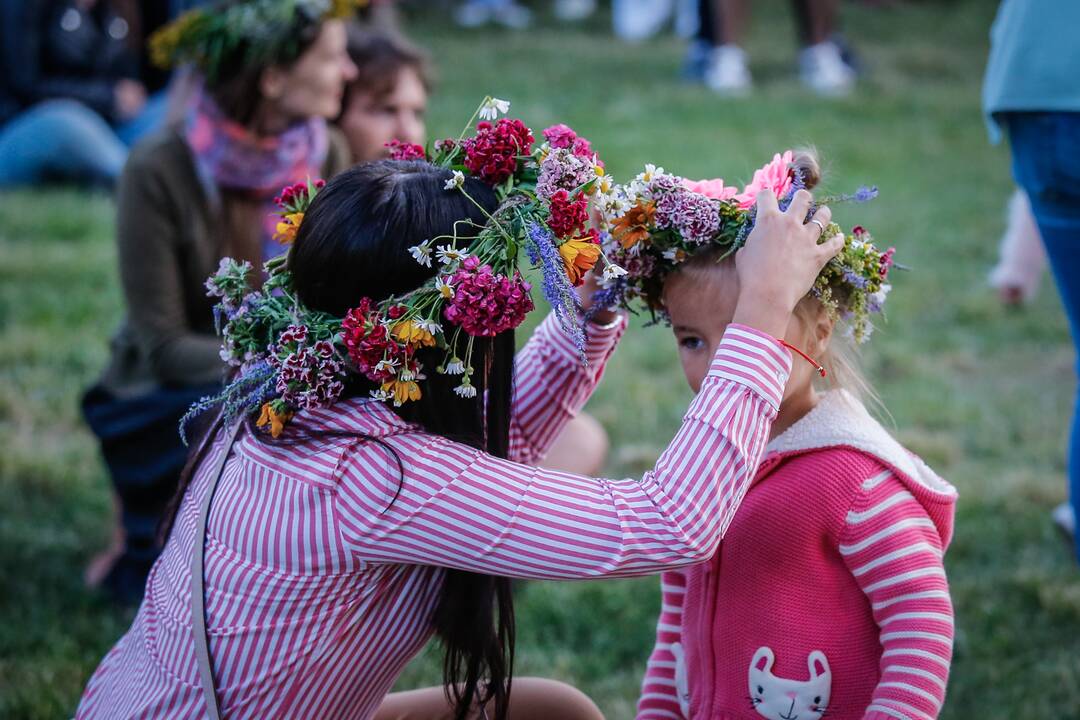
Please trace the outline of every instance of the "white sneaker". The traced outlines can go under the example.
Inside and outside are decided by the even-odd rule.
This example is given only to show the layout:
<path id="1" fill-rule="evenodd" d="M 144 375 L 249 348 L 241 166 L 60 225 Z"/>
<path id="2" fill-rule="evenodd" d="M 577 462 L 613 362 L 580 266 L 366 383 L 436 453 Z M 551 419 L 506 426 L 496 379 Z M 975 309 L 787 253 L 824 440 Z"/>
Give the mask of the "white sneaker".
<path id="1" fill-rule="evenodd" d="M 855 83 L 855 71 L 843 61 L 840 50 L 836 44 L 826 41 L 801 50 L 799 58 L 800 74 L 803 84 L 816 93 L 823 96 L 836 97 L 847 95 L 853 90 Z"/>
<path id="2" fill-rule="evenodd" d="M 1055 507 L 1051 512 L 1051 516 L 1054 523 L 1070 540 L 1075 538 L 1076 528 L 1076 519 L 1073 507 L 1067 502 Z"/>
<path id="3" fill-rule="evenodd" d="M 455 9 L 454 14 L 455 23 L 464 28 L 477 28 L 487 24 L 492 20 L 492 8 L 483 3 L 473 2 L 464 2 Z"/>
<path id="4" fill-rule="evenodd" d="M 740 96 L 748 94 L 752 87 L 752 82 L 747 63 L 747 54 L 740 47 L 733 45 L 724 45 L 712 49 L 704 75 L 704 81 L 707 87 L 720 94 L 730 96 Z"/>
<path id="5" fill-rule="evenodd" d="M 531 23 L 532 14 L 529 9 L 512 1 L 501 3 L 493 9 L 493 18 L 495 22 L 507 28 L 518 30 L 527 29 Z"/>
<path id="6" fill-rule="evenodd" d="M 575 22 L 584 20 L 593 14 L 597 7 L 596 0 L 556 0 L 554 7 L 554 15 L 558 20 L 568 22 Z"/>
<path id="7" fill-rule="evenodd" d="M 616 36 L 625 41 L 636 42 L 647 40 L 660 32 L 671 17 L 674 0 L 613 0 L 612 7 L 613 30 Z"/>

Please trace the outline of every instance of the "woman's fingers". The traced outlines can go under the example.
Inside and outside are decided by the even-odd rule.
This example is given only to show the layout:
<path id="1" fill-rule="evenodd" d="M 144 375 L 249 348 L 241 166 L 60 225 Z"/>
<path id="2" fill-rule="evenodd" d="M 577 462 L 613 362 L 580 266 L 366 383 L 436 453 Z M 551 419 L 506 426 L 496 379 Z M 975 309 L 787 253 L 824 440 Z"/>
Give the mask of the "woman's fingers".
<path id="1" fill-rule="evenodd" d="M 817 248 L 821 265 L 823 266 L 843 249 L 845 244 L 845 238 L 842 233 L 838 233 L 826 241 L 818 244 Z"/>
<path id="2" fill-rule="evenodd" d="M 814 229 L 819 231 L 819 234 L 824 232 L 824 228 L 827 228 L 831 220 L 831 209 L 827 206 L 819 207 L 811 219 L 807 224 L 812 225 Z M 819 229 L 814 221 L 821 223 L 821 227 Z"/>
<path id="3" fill-rule="evenodd" d="M 779 213 L 778 201 L 775 195 L 771 190 L 764 189 L 759 191 L 756 197 L 757 208 L 757 212 L 759 216 L 765 213 L 772 212 Z"/>
<path id="4" fill-rule="evenodd" d="M 806 189 L 801 189 L 796 191 L 786 212 L 788 214 L 798 218 L 805 218 L 809 211 L 812 201 L 812 196 Z"/>

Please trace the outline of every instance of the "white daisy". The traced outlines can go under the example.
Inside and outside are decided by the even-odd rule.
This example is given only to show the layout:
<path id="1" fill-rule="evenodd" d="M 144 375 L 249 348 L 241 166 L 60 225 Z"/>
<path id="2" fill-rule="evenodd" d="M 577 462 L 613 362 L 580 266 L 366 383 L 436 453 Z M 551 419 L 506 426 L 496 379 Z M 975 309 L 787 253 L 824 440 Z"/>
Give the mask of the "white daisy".
<path id="1" fill-rule="evenodd" d="M 442 245 L 437 247 L 436 256 L 443 265 L 452 265 L 464 259 L 464 253 L 451 245 Z"/>
<path id="2" fill-rule="evenodd" d="M 477 394 L 476 388 L 471 383 L 468 379 L 453 390 L 459 396 L 463 398 L 474 398 Z"/>
<path id="3" fill-rule="evenodd" d="M 424 266 L 431 267 L 432 263 L 430 246 L 428 242 L 425 242 L 418 245 L 410 247 L 409 251 L 415 261 Z"/>
<path id="4" fill-rule="evenodd" d="M 444 190 L 451 190 L 463 188 L 464 178 L 464 174 L 458 170 L 454 170 L 451 179 L 448 179 L 444 185 Z"/>
<path id="5" fill-rule="evenodd" d="M 413 381 L 417 379 L 417 374 L 407 368 L 405 368 L 399 373 L 398 377 L 400 381 L 405 382 Z"/>
<path id="6" fill-rule="evenodd" d="M 399 361 L 395 359 L 383 359 L 378 362 L 375 368 L 375 373 L 388 372 L 392 374 L 396 374 L 396 369 L 399 365 Z"/>
<path id="7" fill-rule="evenodd" d="M 489 97 L 484 102 L 479 111 L 479 116 L 481 120 L 495 120 L 499 114 L 504 114 L 508 112 L 510 105 L 509 101 L 503 100 L 497 98 Z"/>
<path id="8" fill-rule="evenodd" d="M 390 400 L 393 396 L 391 392 L 384 390 L 380 389 L 370 391 L 370 397 L 375 400 L 382 402 Z"/>
<path id="9" fill-rule="evenodd" d="M 441 334 L 443 330 L 442 326 L 438 323 L 426 320 L 419 320 L 415 322 L 419 328 L 435 335 Z"/>
<path id="10" fill-rule="evenodd" d="M 465 367 L 463 361 L 459 358 L 455 356 L 451 360 L 446 366 L 445 371 L 447 375 L 460 375 L 465 373 Z"/>
<path id="11" fill-rule="evenodd" d="M 603 272 L 603 279 L 608 281 L 613 280 L 619 277 L 627 275 L 627 271 L 623 268 L 613 263 L 608 262 L 605 266 Z"/>
<path id="12" fill-rule="evenodd" d="M 445 299 L 449 299 L 453 298 L 455 293 L 453 285 L 450 283 L 449 276 L 436 276 L 435 288 Z"/>

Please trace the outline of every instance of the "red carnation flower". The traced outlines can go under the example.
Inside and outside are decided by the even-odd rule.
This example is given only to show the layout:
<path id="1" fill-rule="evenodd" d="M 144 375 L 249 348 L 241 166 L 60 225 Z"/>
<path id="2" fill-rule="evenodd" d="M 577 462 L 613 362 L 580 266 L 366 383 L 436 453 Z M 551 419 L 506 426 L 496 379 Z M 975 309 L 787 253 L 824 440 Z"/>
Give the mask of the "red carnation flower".
<path id="1" fill-rule="evenodd" d="M 579 194 L 571 200 L 568 190 L 560 189 L 552 195 L 549 204 L 551 213 L 547 223 L 557 237 L 563 238 L 572 236 L 582 230 L 588 221 L 588 198 L 583 194 Z"/>
<path id="2" fill-rule="evenodd" d="M 474 256 L 471 263 L 466 261 L 454 277 L 453 283 L 455 291 L 454 297 L 444 310 L 444 315 L 449 322 L 459 325 L 469 335 L 490 337 L 519 326 L 534 306 L 530 294 L 530 286 L 516 271 L 513 278 L 494 274 L 489 265 L 479 265 Z"/>
<path id="3" fill-rule="evenodd" d="M 420 144 L 405 143 L 395 139 L 385 144 L 388 149 L 392 160 L 402 160 L 406 161 L 415 160 L 426 160 L 424 148 Z"/>
<path id="4" fill-rule="evenodd" d="M 518 119 L 502 118 L 494 125 L 486 121 L 478 123 L 476 136 L 464 140 L 462 144 L 465 151 L 464 164 L 471 174 L 491 185 L 496 185 L 504 181 L 516 171 L 519 156 L 530 154 L 534 138 L 530 130 Z"/>

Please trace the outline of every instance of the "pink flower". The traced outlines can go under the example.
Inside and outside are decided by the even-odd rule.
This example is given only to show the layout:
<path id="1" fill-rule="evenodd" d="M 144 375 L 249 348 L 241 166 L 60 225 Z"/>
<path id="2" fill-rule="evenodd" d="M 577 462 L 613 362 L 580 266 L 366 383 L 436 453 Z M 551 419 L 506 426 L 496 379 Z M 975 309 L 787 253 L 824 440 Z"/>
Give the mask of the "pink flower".
<path id="1" fill-rule="evenodd" d="M 789 150 L 782 154 L 775 154 L 773 160 L 754 173 L 752 181 L 744 188 L 742 192 L 734 197 L 738 202 L 741 208 L 746 209 L 754 205 L 759 191 L 767 189 L 771 190 L 778 198 L 782 197 L 790 190 L 793 180 L 791 166 L 794 160 L 794 153 Z"/>
<path id="2" fill-rule="evenodd" d="M 713 199 L 722 200 L 728 200 L 739 194 L 738 188 L 734 186 L 726 186 L 721 178 L 693 181 L 685 178 L 682 181 L 683 186 L 691 191 Z"/>
<path id="3" fill-rule="evenodd" d="M 531 288 L 516 271 L 513 278 L 493 274 L 491 266 L 479 264 L 475 256 L 469 256 L 453 278 L 455 294 L 444 310 L 444 315 L 449 322 L 459 325 L 469 335 L 490 337 L 519 326 L 534 306 L 529 292 Z"/>
<path id="4" fill-rule="evenodd" d="M 394 160 L 401 160 L 405 161 L 426 159 L 424 148 L 418 144 L 406 143 L 395 139 L 385 144 L 389 151 L 390 158 Z"/>
<path id="5" fill-rule="evenodd" d="M 553 149 L 564 149 L 571 148 L 579 136 L 571 128 L 561 123 L 550 127 L 542 131 L 543 136 Z"/>
<path id="6" fill-rule="evenodd" d="M 882 279 L 886 278 L 891 268 L 894 264 L 895 247 L 890 247 L 882 254 L 880 260 L 879 275 Z"/>

